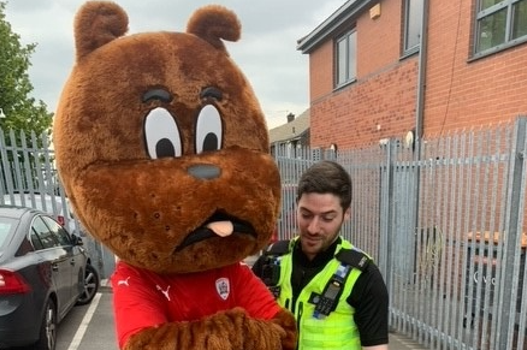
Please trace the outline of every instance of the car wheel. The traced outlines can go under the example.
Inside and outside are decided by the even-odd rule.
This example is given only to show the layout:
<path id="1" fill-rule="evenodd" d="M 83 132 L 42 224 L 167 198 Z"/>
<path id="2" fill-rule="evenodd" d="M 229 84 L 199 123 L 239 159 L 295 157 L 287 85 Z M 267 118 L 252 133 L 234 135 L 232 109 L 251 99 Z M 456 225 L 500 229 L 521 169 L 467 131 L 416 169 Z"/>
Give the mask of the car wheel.
<path id="1" fill-rule="evenodd" d="M 46 306 L 40 329 L 40 337 L 35 345 L 34 350 L 54 350 L 56 345 L 57 329 L 57 321 L 55 305 L 54 301 L 51 299 L 49 299 Z"/>
<path id="2" fill-rule="evenodd" d="M 76 305 L 85 305 L 90 303 L 94 297 L 97 292 L 99 288 L 100 283 L 99 276 L 95 268 L 91 265 L 87 263 L 84 276 L 84 287 L 82 292 L 77 301 Z"/>

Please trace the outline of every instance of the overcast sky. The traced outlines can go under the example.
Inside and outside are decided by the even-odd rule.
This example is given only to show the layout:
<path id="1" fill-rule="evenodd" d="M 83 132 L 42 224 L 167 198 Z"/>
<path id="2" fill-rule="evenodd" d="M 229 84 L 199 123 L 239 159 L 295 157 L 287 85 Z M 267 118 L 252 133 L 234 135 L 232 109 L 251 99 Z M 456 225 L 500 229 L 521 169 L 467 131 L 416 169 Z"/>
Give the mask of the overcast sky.
<path id="1" fill-rule="evenodd" d="M 308 34 L 343 4 L 346 0 L 267 0 L 263 1 L 245 0 L 116 0 L 129 15 L 129 34 L 146 31 L 184 31 L 188 20 L 193 11 L 201 6 L 212 3 L 221 4 L 233 10 L 238 16 L 242 25 L 242 37 L 237 43 L 225 42 L 232 57 L 250 80 L 267 118 L 269 127 L 280 125 L 286 121 L 286 114 L 290 112 L 298 115 L 308 108 L 308 57 L 296 49 L 297 40 Z M 76 11 L 86 1 L 76 0 L 7 0 L 6 19 L 12 26 L 13 31 L 20 35 L 23 44 L 36 43 L 37 47 L 31 58 L 32 66 L 29 72 L 31 81 L 35 89 L 33 93 L 34 97 L 44 101 L 51 111 L 55 110 L 60 92 L 73 64 L 73 21 Z"/>

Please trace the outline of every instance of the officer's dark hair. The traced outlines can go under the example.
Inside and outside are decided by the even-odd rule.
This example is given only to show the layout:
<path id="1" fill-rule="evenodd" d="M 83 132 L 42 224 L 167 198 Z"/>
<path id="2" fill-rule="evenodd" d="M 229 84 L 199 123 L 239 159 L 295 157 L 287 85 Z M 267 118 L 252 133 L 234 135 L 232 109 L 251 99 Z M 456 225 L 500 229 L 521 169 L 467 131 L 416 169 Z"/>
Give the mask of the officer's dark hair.
<path id="1" fill-rule="evenodd" d="M 350 207 L 352 198 L 352 182 L 349 173 L 339 164 L 333 161 L 324 160 L 316 163 L 306 170 L 302 175 L 297 188 L 297 203 L 303 194 L 316 193 L 322 194 L 329 193 L 333 194 L 340 198 L 340 204 L 344 211 Z"/>

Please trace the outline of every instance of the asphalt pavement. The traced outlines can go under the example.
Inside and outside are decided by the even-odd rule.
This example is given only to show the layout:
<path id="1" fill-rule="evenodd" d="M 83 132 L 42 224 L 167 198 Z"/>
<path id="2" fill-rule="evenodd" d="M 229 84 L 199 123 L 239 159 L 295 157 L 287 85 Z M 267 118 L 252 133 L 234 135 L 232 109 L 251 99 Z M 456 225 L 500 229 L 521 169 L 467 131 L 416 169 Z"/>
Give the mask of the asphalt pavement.
<path id="1" fill-rule="evenodd" d="M 112 295 L 110 287 L 101 287 L 101 297 L 83 338 L 90 341 L 81 341 L 77 350 L 118 350 L 117 341 L 115 334 L 112 303 Z M 70 350 L 76 350 L 74 349 L 67 349 Z"/>
<path id="2" fill-rule="evenodd" d="M 118 350 L 115 334 L 112 304 L 112 292 L 111 287 L 107 286 L 104 280 L 99 292 L 90 305 L 83 306 L 74 308 L 59 326 L 58 335 L 57 350 Z M 390 339 L 389 350 L 424 350 L 426 349 L 407 337 L 396 333 L 390 333 Z"/>
<path id="3" fill-rule="evenodd" d="M 117 342 L 115 334 L 112 304 L 112 288 L 106 285 L 106 279 L 103 283 L 91 304 L 83 306 L 78 306 L 73 309 L 59 325 L 58 334 L 57 346 L 56 350 L 118 350 Z"/>

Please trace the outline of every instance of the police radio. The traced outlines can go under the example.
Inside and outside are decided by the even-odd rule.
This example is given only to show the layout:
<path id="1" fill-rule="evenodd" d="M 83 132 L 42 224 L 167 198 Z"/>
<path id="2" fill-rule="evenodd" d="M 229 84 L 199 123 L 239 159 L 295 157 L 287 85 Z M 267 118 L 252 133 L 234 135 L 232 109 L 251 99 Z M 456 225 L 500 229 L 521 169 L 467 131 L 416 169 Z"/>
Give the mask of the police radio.
<path id="1" fill-rule="evenodd" d="M 341 264 L 335 273 L 327 284 L 322 294 L 323 295 L 317 295 L 313 297 L 313 301 L 316 305 L 314 310 L 313 317 L 318 319 L 322 319 L 329 315 L 333 311 L 334 311 L 338 303 L 340 295 L 346 279 L 351 269 L 350 266 Z"/>

